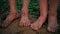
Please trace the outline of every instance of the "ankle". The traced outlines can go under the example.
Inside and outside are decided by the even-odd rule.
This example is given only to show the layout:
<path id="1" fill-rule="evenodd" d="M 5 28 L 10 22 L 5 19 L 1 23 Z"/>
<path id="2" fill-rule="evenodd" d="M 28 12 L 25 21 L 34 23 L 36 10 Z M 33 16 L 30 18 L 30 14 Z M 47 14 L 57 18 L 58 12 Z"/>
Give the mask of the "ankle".
<path id="1" fill-rule="evenodd" d="M 54 17 L 58 16 L 57 15 L 57 13 L 50 13 L 49 16 Z"/>
<path id="2" fill-rule="evenodd" d="M 21 15 L 21 17 L 28 17 L 28 15 Z"/>
<path id="3" fill-rule="evenodd" d="M 57 18 L 57 15 L 49 15 L 49 18 Z"/>
<path id="4" fill-rule="evenodd" d="M 13 13 L 17 13 L 17 9 L 10 9 L 11 14 L 13 11 Z"/>
<path id="5" fill-rule="evenodd" d="M 14 14 L 18 14 L 18 12 L 16 11 L 10 11 L 10 15 L 12 12 Z"/>
<path id="6" fill-rule="evenodd" d="M 46 16 L 40 16 L 39 19 L 41 20 L 38 20 L 42 23 L 44 23 L 46 19 Z"/>
<path id="7" fill-rule="evenodd" d="M 42 15 L 38 18 L 46 18 L 48 16 L 46 15 Z"/>

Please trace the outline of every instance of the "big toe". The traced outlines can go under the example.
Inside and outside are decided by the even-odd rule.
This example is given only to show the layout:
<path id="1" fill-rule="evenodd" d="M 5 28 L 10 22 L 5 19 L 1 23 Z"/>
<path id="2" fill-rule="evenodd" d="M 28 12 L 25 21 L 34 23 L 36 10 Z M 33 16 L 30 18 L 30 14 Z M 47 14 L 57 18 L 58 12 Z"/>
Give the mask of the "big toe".
<path id="1" fill-rule="evenodd" d="M 38 30 L 38 27 L 37 27 L 32 24 L 31 23 L 31 28 L 36 31 Z"/>
<path id="2" fill-rule="evenodd" d="M 26 23 L 25 26 L 28 26 L 26 27 L 30 26 L 30 23 Z"/>

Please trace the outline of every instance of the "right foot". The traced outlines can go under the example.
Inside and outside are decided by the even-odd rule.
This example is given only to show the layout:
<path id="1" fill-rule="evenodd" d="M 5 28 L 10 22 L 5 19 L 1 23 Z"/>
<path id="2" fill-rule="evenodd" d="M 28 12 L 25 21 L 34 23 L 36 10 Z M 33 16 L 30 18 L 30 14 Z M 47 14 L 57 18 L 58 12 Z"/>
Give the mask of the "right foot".
<path id="1" fill-rule="evenodd" d="M 21 11 L 22 11 L 21 18 L 19 25 L 22 26 L 30 26 L 30 24 L 31 24 L 29 19 L 28 16 L 28 11 L 29 11 L 27 7 L 24 6 Z"/>
<path id="2" fill-rule="evenodd" d="M 29 17 L 24 16 L 23 15 L 19 24 L 21 26 L 30 26 L 30 24 L 31 24 L 29 19 L 27 18 Z"/>
<path id="3" fill-rule="evenodd" d="M 12 23 L 13 20 L 17 18 L 18 18 L 18 13 L 10 13 L 4 21 L 3 20 L 2 27 L 6 27 L 11 23 Z"/>
<path id="4" fill-rule="evenodd" d="M 38 19 L 35 23 L 31 24 L 31 28 L 34 30 L 37 30 L 41 28 L 45 20 L 44 16 L 42 19 L 42 17 Z"/>
<path id="5" fill-rule="evenodd" d="M 49 20 L 48 23 L 49 21 L 47 29 L 49 32 L 55 32 L 57 30 L 58 26 L 59 26 L 57 22 L 57 18 L 56 17 L 52 17 L 47 20 Z"/>

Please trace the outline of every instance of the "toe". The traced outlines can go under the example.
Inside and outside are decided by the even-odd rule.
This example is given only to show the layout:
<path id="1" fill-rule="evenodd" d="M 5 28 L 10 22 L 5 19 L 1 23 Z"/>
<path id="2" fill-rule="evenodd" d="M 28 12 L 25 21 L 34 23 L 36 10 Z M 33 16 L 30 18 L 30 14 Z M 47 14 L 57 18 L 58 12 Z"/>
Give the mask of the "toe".
<path id="1" fill-rule="evenodd" d="M 10 24 L 9 20 L 5 20 L 4 22 L 3 20 L 2 27 L 5 28 Z"/>
<path id="2" fill-rule="evenodd" d="M 38 30 L 38 27 L 37 27 L 32 24 L 31 23 L 31 28 L 36 31 Z"/>
<path id="3" fill-rule="evenodd" d="M 47 28 L 49 32 L 55 32 L 56 30 L 56 28 L 53 28 L 49 27 Z"/>
<path id="4" fill-rule="evenodd" d="M 31 24 L 30 21 L 27 25 L 28 26 L 32 25 Z"/>
<path id="5" fill-rule="evenodd" d="M 23 22 L 20 21 L 19 26 L 23 26 Z"/>

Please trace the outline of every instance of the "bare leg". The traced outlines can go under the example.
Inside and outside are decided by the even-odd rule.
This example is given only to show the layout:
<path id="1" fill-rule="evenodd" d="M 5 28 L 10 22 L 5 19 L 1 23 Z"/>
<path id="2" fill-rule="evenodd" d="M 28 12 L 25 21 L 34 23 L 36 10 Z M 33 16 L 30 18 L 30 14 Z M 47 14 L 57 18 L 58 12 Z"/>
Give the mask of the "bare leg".
<path id="1" fill-rule="evenodd" d="M 18 13 L 16 7 L 16 0 L 9 0 L 10 8 L 10 12 L 6 19 L 6 21 L 5 19 L 2 25 L 2 27 L 7 27 L 12 21 L 18 17 Z"/>
<path id="2" fill-rule="evenodd" d="M 23 6 L 21 12 L 22 10 L 21 15 L 21 20 L 19 25 L 22 26 L 30 26 L 30 22 L 28 18 L 28 8 L 29 0 L 23 0 Z"/>
<path id="3" fill-rule="evenodd" d="M 55 32 L 57 28 L 58 25 L 57 20 L 57 9 L 59 0 L 50 0 L 50 10 L 48 20 L 48 29 L 47 27 L 48 31 Z"/>
<path id="4" fill-rule="evenodd" d="M 45 22 L 47 15 L 47 11 L 48 7 L 47 0 L 40 0 L 40 4 L 39 2 L 40 6 L 40 17 L 39 18 L 35 23 L 31 24 L 31 28 L 35 30 L 37 30 L 43 26 L 41 25 Z"/>

